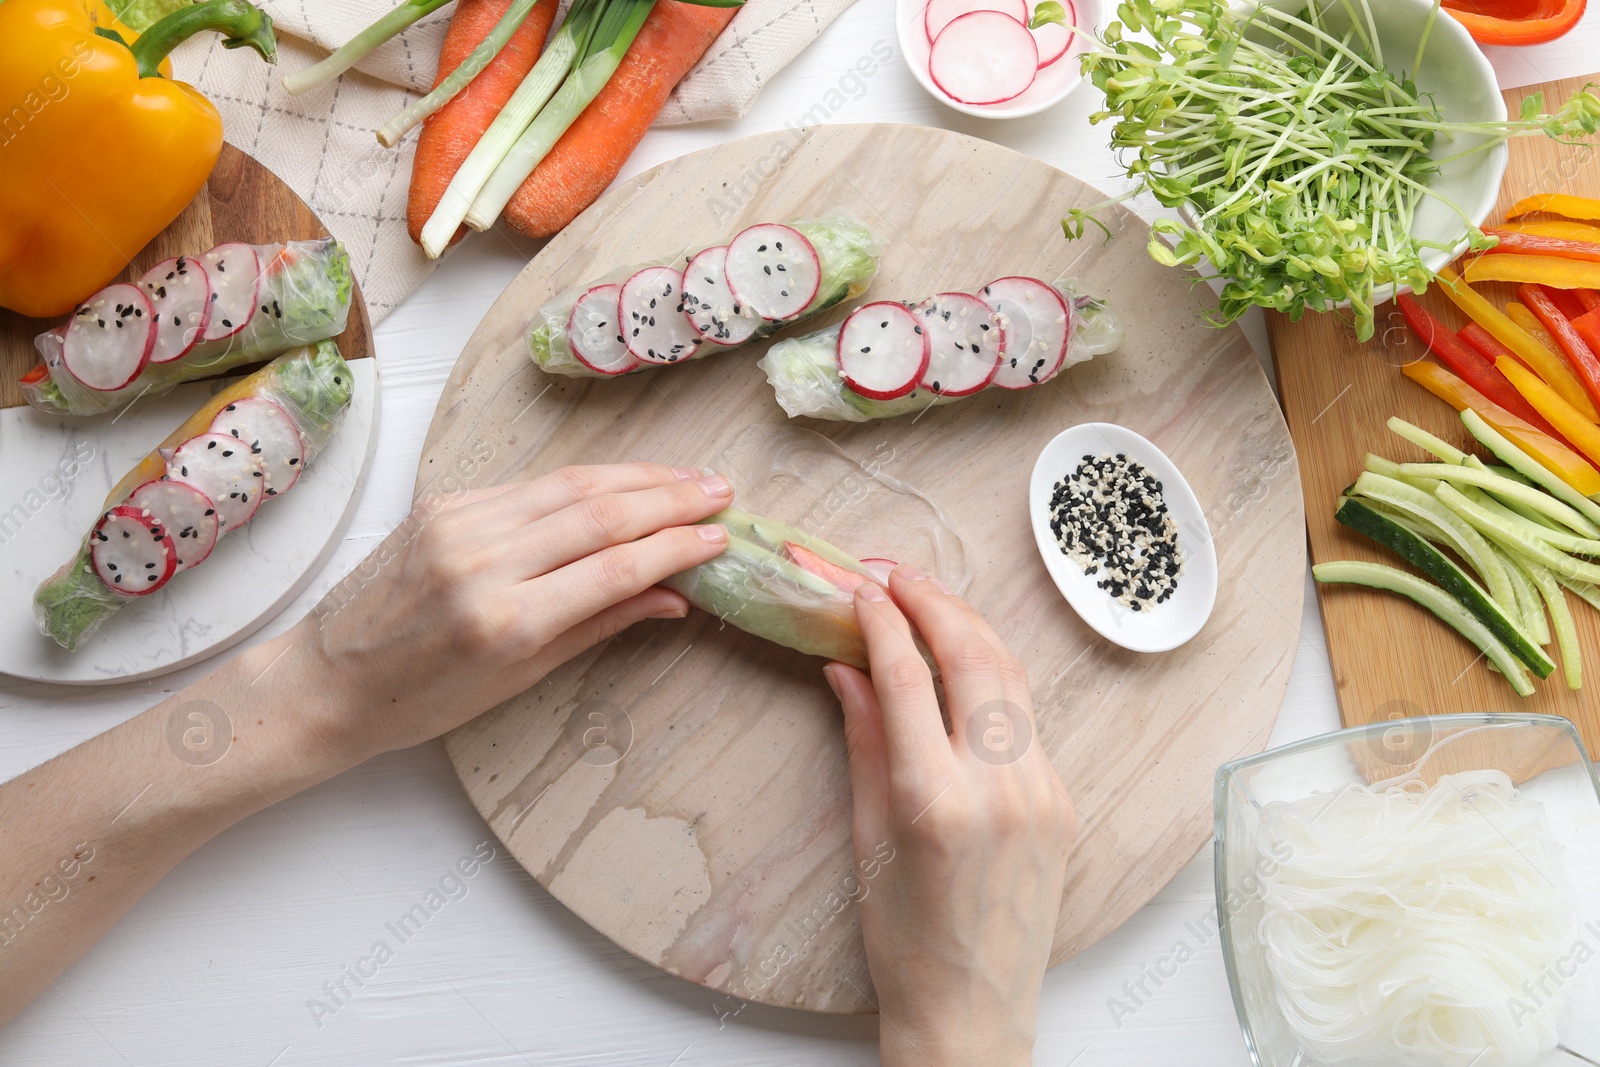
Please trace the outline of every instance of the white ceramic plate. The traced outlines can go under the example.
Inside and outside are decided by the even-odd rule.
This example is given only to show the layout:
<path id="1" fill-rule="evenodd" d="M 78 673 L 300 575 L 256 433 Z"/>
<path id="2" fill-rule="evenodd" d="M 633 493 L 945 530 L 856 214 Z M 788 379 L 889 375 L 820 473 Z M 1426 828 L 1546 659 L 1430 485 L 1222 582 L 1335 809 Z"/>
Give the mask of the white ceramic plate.
<path id="1" fill-rule="evenodd" d="M 1033 115 L 1065 99 L 1082 81 L 1078 58 L 1089 46 L 1083 34 L 1075 34 L 1065 54 L 1049 65 L 1039 70 L 1032 85 L 1017 97 L 999 104 L 971 105 L 954 101 L 933 81 L 929 71 L 930 42 L 926 33 L 924 15 L 928 0 L 897 0 L 896 25 L 901 55 L 922 87 L 938 101 L 957 111 L 982 118 L 1015 118 Z M 1095 31 L 1099 30 L 1102 0 L 1059 0 L 1067 10 L 1069 23 Z M 1030 16 L 1037 0 L 1027 0 Z"/>
<path id="2" fill-rule="evenodd" d="M 1172 650 L 1197 635 L 1213 611 L 1218 585 L 1217 558 L 1204 512 L 1185 478 L 1164 452 L 1134 431 L 1111 423 L 1084 423 L 1058 434 L 1042 451 L 1030 476 L 1030 513 L 1036 542 L 1050 575 L 1072 608 L 1104 638 L 1131 650 L 1150 653 Z M 1085 456 L 1099 456 L 1106 453 L 1123 454 L 1144 466 L 1161 482 L 1164 499 L 1179 530 L 1179 545 L 1185 561 L 1174 593 L 1166 602 L 1135 612 L 1106 593 L 1059 546 L 1050 527 L 1050 503 L 1056 483 L 1076 470 Z"/>

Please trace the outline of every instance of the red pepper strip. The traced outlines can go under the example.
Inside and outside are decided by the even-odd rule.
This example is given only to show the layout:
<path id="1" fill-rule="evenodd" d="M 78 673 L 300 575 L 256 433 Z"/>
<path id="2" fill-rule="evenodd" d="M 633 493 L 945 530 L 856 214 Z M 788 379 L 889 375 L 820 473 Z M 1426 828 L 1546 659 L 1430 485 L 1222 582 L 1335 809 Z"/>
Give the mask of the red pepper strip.
<path id="1" fill-rule="evenodd" d="M 1489 365 L 1488 370 L 1497 375 L 1498 371 L 1493 370 L 1494 361 L 1503 355 L 1516 359 L 1516 354 L 1477 323 L 1470 323 L 1456 334 L 1459 339 L 1469 345 L 1484 357 Z M 1560 434 L 1541 417 L 1537 428 L 1548 436 L 1565 445 L 1571 446 Z M 1596 326 L 1600 329 L 1600 316 L 1596 317 Z"/>
<path id="2" fill-rule="evenodd" d="M 1558 289 L 1542 284 L 1540 288 L 1544 294 L 1569 320 L 1583 315 L 1587 308 L 1573 295 L 1574 291 Z"/>
<path id="3" fill-rule="evenodd" d="M 1554 256 L 1565 258 L 1600 262 L 1600 244 L 1567 240 L 1495 228 L 1486 228 L 1483 232 L 1500 240 L 1493 248 L 1488 249 L 1487 253 L 1513 253 Z"/>
<path id="4" fill-rule="evenodd" d="M 1600 200 L 1563 194 L 1537 194 L 1518 201 L 1506 214 L 1507 219 L 1517 219 L 1530 214 L 1544 212 L 1576 220 L 1600 220 Z"/>
<path id="5" fill-rule="evenodd" d="M 1423 342 L 1425 346 L 1455 373 L 1490 400 L 1551 435 L 1556 435 L 1552 426 L 1513 387 L 1510 382 L 1474 349 L 1459 338 L 1423 308 L 1409 293 L 1398 298 L 1400 308 L 1411 329 Z"/>
<path id="6" fill-rule="evenodd" d="M 1523 283 L 1518 290 L 1520 300 L 1544 325 L 1568 359 L 1589 396 L 1600 406 L 1600 360 L 1567 318 L 1545 294 L 1541 287 Z"/>
<path id="7" fill-rule="evenodd" d="M 1573 295 L 1585 309 L 1585 313 L 1600 310 L 1600 291 L 1589 289 L 1572 290 Z"/>
<path id="8" fill-rule="evenodd" d="M 1600 308 L 1589 312 L 1572 320 L 1571 324 L 1573 328 L 1593 351 L 1600 352 Z"/>
<path id="9" fill-rule="evenodd" d="M 20 379 L 21 384 L 33 384 L 43 380 L 48 375 L 49 369 L 46 364 L 40 363 L 31 370 L 25 376 Z"/>
<path id="10" fill-rule="evenodd" d="M 1528 45 L 1544 43 L 1555 39 L 1570 31 L 1581 19 L 1586 9 L 1586 0 L 1542 0 L 1536 5 L 1487 4 L 1482 0 L 1444 0 L 1444 8 L 1467 28 L 1472 37 L 1481 44 L 1510 45 Z M 1490 11 L 1503 11 L 1506 17 L 1483 13 L 1487 7 Z"/>

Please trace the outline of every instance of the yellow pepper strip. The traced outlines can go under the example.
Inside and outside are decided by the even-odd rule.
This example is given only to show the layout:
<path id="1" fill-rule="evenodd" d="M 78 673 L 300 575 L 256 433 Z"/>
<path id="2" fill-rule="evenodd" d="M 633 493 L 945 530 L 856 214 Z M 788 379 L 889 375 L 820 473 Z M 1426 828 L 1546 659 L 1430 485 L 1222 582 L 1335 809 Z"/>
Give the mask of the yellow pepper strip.
<path id="1" fill-rule="evenodd" d="M 1471 409 L 1493 428 L 1511 441 L 1541 465 L 1584 497 L 1600 494 L 1600 472 L 1576 452 L 1491 401 L 1444 367 L 1419 359 L 1403 367 L 1401 372 L 1458 411 Z"/>
<path id="2" fill-rule="evenodd" d="M 1516 219 L 1526 215 L 1540 212 L 1559 215 L 1569 219 L 1584 220 L 1600 220 L 1600 200 L 1560 194 L 1541 194 L 1528 197 L 1516 203 L 1507 213 L 1507 219 Z"/>
<path id="3" fill-rule="evenodd" d="M 1594 243 L 1600 243 L 1600 226 L 1566 220 L 1536 220 L 1507 222 L 1496 228 L 1508 231 L 1565 240 Z"/>
<path id="4" fill-rule="evenodd" d="M 6 216 L 0 236 L 0 305 L 35 318 L 62 315 L 122 272 L 133 257 L 183 210 L 207 180 L 220 152 L 223 134 L 220 113 L 196 88 L 160 75 L 167 54 L 187 37 L 209 30 L 224 33 L 229 47 L 249 46 L 270 60 L 277 55 L 270 19 L 247 0 L 210 0 L 178 8 L 130 42 L 107 34 L 100 7 L 81 0 L 5 0 L 0 5 L 0 197 Z"/>
<path id="5" fill-rule="evenodd" d="M 1496 367 L 1537 411 L 1553 425 L 1555 429 L 1592 463 L 1600 463 L 1600 428 L 1586 418 L 1529 370 L 1510 357 L 1502 356 L 1495 360 Z"/>
<path id="6" fill-rule="evenodd" d="M 1438 273 L 1437 279 L 1443 292 L 1471 319 L 1488 332 L 1534 372 L 1565 401 L 1592 422 L 1600 422 L 1600 413 L 1571 368 L 1555 348 L 1553 339 L 1547 347 L 1447 268 Z"/>
<path id="7" fill-rule="evenodd" d="M 1507 282 L 1541 284 L 1561 289 L 1577 289 L 1600 288 L 1600 263 L 1554 257 L 1513 254 L 1495 254 L 1481 256 L 1468 263 L 1464 272 L 1465 279 L 1471 283 L 1490 282 Z"/>

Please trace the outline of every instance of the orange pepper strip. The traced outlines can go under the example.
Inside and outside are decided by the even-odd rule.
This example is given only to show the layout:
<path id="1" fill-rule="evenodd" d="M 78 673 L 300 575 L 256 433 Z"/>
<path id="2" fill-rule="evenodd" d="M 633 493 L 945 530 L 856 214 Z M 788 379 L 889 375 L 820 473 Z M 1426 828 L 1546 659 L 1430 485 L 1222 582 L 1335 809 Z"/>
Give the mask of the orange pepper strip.
<path id="1" fill-rule="evenodd" d="M 1508 357 L 1500 357 L 1496 362 L 1496 367 L 1528 401 L 1539 412 L 1591 463 L 1600 463 L 1600 429 L 1530 371 L 1515 360 Z"/>
<path id="2" fill-rule="evenodd" d="M 1513 253 L 1600 262 L 1600 243 L 1570 240 L 1486 227 L 1484 233 L 1499 239 L 1499 243 L 1485 254 L 1509 254 Z"/>
<path id="3" fill-rule="evenodd" d="M 1471 319 L 1479 324 L 1555 390 L 1560 397 L 1591 421 L 1600 423 L 1600 413 L 1575 375 L 1555 348 L 1553 341 L 1546 346 L 1458 277 L 1454 272 L 1447 268 L 1438 272 L 1437 279 L 1443 292 Z"/>
<path id="4" fill-rule="evenodd" d="M 1480 256 L 1467 264 L 1463 276 L 1470 282 L 1504 282 L 1542 284 L 1563 289 L 1588 288 L 1600 288 L 1600 263 L 1531 255 L 1502 254 Z"/>
<path id="5" fill-rule="evenodd" d="M 1582 242 L 1600 243 L 1600 227 L 1591 224 L 1564 220 L 1536 220 L 1510 221 L 1502 224 L 1497 229 L 1510 232 Z"/>
<path id="6" fill-rule="evenodd" d="M 1588 496 L 1600 494 L 1600 472 L 1575 451 L 1492 402 L 1447 369 L 1424 360 L 1419 360 L 1402 367 L 1402 373 L 1459 411 L 1471 409 L 1536 461 L 1579 493 Z"/>
<path id="7" fill-rule="evenodd" d="M 1560 194 L 1540 194 L 1528 197 L 1516 203 L 1507 213 L 1507 219 L 1517 219 L 1526 215 L 1540 212 L 1558 215 L 1568 219 L 1581 220 L 1600 220 L 1600 200 Z"/>

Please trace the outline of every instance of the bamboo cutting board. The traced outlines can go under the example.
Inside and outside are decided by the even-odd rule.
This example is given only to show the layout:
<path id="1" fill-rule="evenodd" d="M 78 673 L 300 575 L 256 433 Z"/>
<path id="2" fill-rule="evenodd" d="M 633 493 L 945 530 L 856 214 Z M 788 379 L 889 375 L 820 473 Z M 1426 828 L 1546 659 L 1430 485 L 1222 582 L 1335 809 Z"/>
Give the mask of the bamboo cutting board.
<path id="1" fill-rule="evenodd" d="M 573 464 L 647 458 L 728 472 L 742 500 L 864 555 L 891 555 L 919 540 L 920 525 L 860 516 L 886 493 L 872 471 L 926 493 L 960 535 L 974 574 L 968 594 L 1030 669 L 1043 743 L 1078 805 L 1080 827 L 1053 949 L 1057 963 L 1093 944 L 1145 904 L 1210 837 L 1212 776 L 1219 762 L 1263 748 L 1277 713 L 1297 646 L 1305 567 L 1298 483 L 1286 427 L 1243 334 L 1206 327 L 1190 279 L 1149 260 L 1145 225 L 1121 211 L 1116 241 L 1065 242 L 1059 227 L 1064 212 L 1102 197 L 1059 171 L 1007 149 L 947 131 L 905 126 L 840 125 L 758 136 L 684 156 L 614 190 L 548 244 L 487 314 L 446 384 L 421 458 L 417 494 L 497 483 Z M 745 1000 L 841 1014 L 875 1009 L 854 907 L 848 781 L 840 713 L 819 672 L 823 662 L 756 640 L 697 612 L 684 622 L 642 624 L 449 736 L 446 750 L 476 807 L 520 862 L 564 904 L 628 951 L 675 974 Z M 531 312 L 554 292 L 632 264 L 731 235 L 750 222 L 815 215 L 840 205 L 852 209 L 889 242 L 871 299 L 918 297 L 1018 272 L 1050 278 L 1069 268 L 1120 308 L 1130 327 L 1122 348 L 1029 393 L 988 393 L 914 417 L 858 425 L 806 423 L 822 443 L 783 492 L 765 492 L 748 447 L 794 434 L 750 353 L 728 354 L 611 381 L 546 377 L 530 364 L 524 339 Z M 1100 420 L 1122 423 L 1154 440 L 1184 469 L 1208 515 L 1222 571 L 1215 615 L 1194 642 L 1170 653 L 1146 657 L 1105 643 L 1071 612 L 1045 572 L 1026 515 L 1029 472 L 1042 446 L 1067 425 Z"/>
<path id="2" fill-rule="evenodd" d="M 1285 412 L 1300 458 L 1312 561 L 1359 559 L 1395 565 L 1397 557 L 1334 521 L 1337 496 L 1359 475 L 1369 450 L 1398 461 L 1423 461 L 1424 454 L 1386 429 L 1387 419 L 1396 415 L 1465 448 L 1469 438 L 1453 410 L 1401 374 L 1399 368 L 1424 354 L 1394 307 L 1380 310 L 1377 336 L 1364 346 L 1356 342 L 1346 314 L 1308 315 L 1298 323 L 1269 314 L 1269 326 Z M 1465 641 L 1420 608 L 1391 594 L 1343 586 L 1318 590 L 1342 720 L 1351 725 L 1430 714 L 1516 710 L 1566 715 L 1577 723 L 1591 753 L 1600 751 L 1600 614 L 1570 596 L 1587 662 L 1585 685 L 1577 694 L 1566 689 L 1559 667 L 1532 698 L 1520 699 Z M 1600 198 L 1600 173 L 1592 149 L 1567 147 L 1540 136 L 1512 141 L 1509 168 L 1492 221 L 1498 221 L 1511 203 L 1534 192 L 1561 192 Z M 1543 90 L 1548 108 L 1564 101 L 1595 79 L 1577 78 L 1504 93 L 1513 116 L 1526 95 Z M 1467 322 L 1444 296 L 1434 291 L 1420 299 L 1429 310 L 1454 328 Z M 1480 287 L 1500 307 L 1515 298 L 1513 285 Z"/>
<path id="3" fill-rule="evenodd" d="M 176 255 L 195 255 L 224 242 L 239 241 L 254 244 L 322 238 L 329 233 L 308 207 L 281 179 L 248 155 L 225 143 L 217 166 L 197 197 L 177 218 L 134 257 L 128 270 L 117 280 L 133 280 L 160 261 Z M 26 406 L 17 381 L 40 361 L 32 338 L 64 321 L 27 318 L 0 308 L 0 409 Z M 353 286 L 352 305 L 347 328 L 336 340 L 345 359 L 350 360 L 372 355 L 371 324 L 358 286 Z"/>

